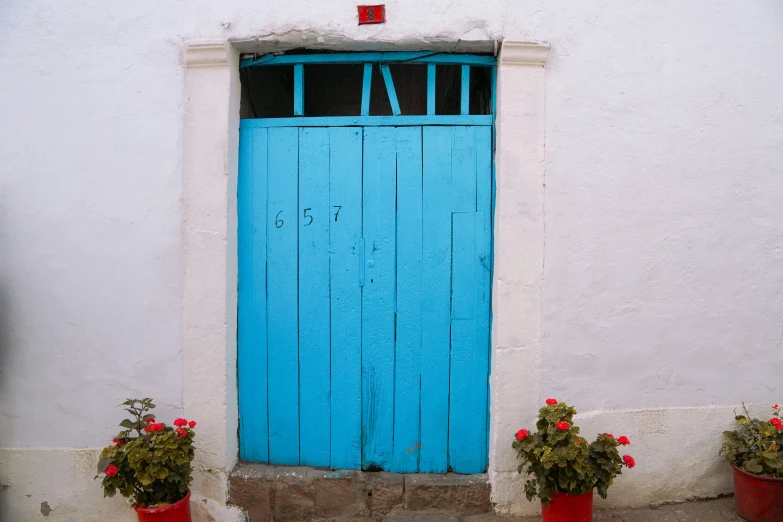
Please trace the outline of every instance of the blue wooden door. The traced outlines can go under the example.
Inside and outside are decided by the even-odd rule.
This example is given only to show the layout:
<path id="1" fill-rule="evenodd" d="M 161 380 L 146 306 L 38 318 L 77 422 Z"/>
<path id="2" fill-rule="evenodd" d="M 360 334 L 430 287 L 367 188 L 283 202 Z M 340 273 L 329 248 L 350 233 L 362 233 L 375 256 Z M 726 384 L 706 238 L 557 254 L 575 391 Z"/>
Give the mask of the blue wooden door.
<path id="1" fill-rule="evenodd" d="M 490 313 L 492 126 L 270 127 L 244 120 L 241 127 L 238 199 L 239 231 L 239 382 L 241 458 L 275 464 L 406 472 L 483 473 L 487 464 L 488 387 Z"/>

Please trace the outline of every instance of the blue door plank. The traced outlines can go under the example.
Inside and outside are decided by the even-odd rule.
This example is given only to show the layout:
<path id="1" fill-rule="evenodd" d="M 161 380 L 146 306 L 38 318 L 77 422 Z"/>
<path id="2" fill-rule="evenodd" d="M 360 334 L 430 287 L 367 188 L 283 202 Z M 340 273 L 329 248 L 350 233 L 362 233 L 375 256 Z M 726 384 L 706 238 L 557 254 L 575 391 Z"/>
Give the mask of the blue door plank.
<path id="1" fill-rule="evenodd" d="M 394 309 L 395 275 L 395 128 L 366 128 L 364 132 L 363 215 L 363 233 L 365 241 L 365 271 L 362 304 L 362 469 L 380 468 L 386 470 L 391 462 L 393 448 L 394 338 L 395 318 Z"/>
<path id="2" fill-rule="evenodd" d="M 423 256 L 422 287 L 426 289 L 423 295 L 422 310 L 421 401 L 421 443 L 419 472 L 447 472 L 450 329 L 451 252 L 451 202 L 449 196 L 452 192 L 452 140 L 454 129 L 450 127 L 424 127 L 423 133 Z"/>
<path id="3" fill-rule="evenodd" d="M 452 212 L 476 212 L 476 157 L 474 128 L 465 126 L 453 127 L 453 147 L 452 164 L 453 186 L 451 194 Z"/>
<path id="4" fill-rule="evenodd" d="M 332 427 L 331 446 L 331 467 L 338 469 L 360 469 L 361 463 L 361 288 L 359 284 L 359 263 L 365 262 L 359 255 L 362 230 L 362 128 L 330 128 L 330 183 L 329 187 L 330 213 L 329 217 L 331 309 L 331 423 Z"/>
<path id="5" fill-rule="evenodd" d="M 476 232 L 477 237 L 482 239 L 476 271 L 479 272 L 476 309 L 476 362 L 474 366 L 476 389 L 476 408 L 481 408 L 484 413 L 483 429 L 479 434 L 478 444 L 482 450 L 478 467 L 483 473 L 488 463 L 489 384 L 491 311 L 492 226 L 492 127 L 475 127 L 476 143 L 477 205 L 477 226 L 483 227 L 483 233 Z"/>
<path id="6" fill-rule="evenodd" d="M 266 233 L 267 131 L 259 129 L 247 130 L 240 133 L 240 159 L 238 177 L 238 351 L 238 376 L 240 419 L 241 458 L 249 461 L 268 462 L 267 373 L 266 258 Z"/>
<path id="7" fill-rule="evenodd" d="M 268 350 L 269 454 L 270 463 L 284 465 L 299 465 L 299 351 L 298 328 L 298 229 L 298 130 L 294 128 L 269 128 L 268 163 L 269 167 L 267 221 L 267 276 Z"/>
<path id="8" fill-rule="evenodd" d="M 299 210 L 298 214 L 299 230 L 299 346 L 300 400 L 299 420 L 300 430 L 300 461 L 302 465 L 325 467 L 330 466 L 330 358 L 329 235 L 329 220 L 331 215 L 328 196 L 329 184 L 329 128 L 304 128 L 299 130 Z"/>
<path id="9" fill-rule="evenodd" d="M 453 213 L 453 289 L 454 310 L 470 311 L 470 313 L 452 319 L 449 430 L 449 464 L 454 471 L 460 473 L 476 473 L 481 472 L 477 469 L 483 448 L 479 447 L 478 431 L 483 429 L 485 402 L 477 408 L 473 395 L 482 384 L 474 381 L 474 370 L 477 332 L 473 312 L 475 302 L 474 293 L 477 281 L 476 265 L 475 261 L 478 257 L 476 231 L 476 213 Z M 461 300 L 469 301 L 469 306 L 456 304 Z"/>
<path id="10" fill-rule="evenodd" d="M 397 313 L 395 369 L 394 440 L 393 462 L 390 471 L 399 472 L 417 472 L 420 443 L 420 373 L 422 310 L 422 130 L 418 127 L 396 128 L 397 170 L 397 291 L 396 303 Z"/>

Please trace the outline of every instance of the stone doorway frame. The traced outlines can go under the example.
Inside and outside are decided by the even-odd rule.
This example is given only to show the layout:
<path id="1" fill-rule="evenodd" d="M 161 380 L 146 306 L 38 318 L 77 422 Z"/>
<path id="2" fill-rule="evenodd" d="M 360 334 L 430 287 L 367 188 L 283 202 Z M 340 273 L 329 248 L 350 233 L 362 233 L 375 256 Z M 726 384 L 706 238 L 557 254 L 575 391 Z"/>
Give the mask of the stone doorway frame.
<path id="1" fill-rule="evenodd" d="M 192 42 L 184 45 L 185 99 L 183 139 L 182 218 L 182 310 L 183 404 L 185 416 L 210 420 L 200 426 L 194 493 L 216 520 L 236 520 L 239 514 L 226 507 L 229 472 L 238 461 L 238 404 L 236 368 L 237 282 L 237 238 L 236 193 L 241 85 L 239 75 L 239 47 L 229 42 Z M 550 47 L 547 43 L 528 41 L 502 41 L 498 60 L 495 163 L 496 197 L 495 202 L 490 399 L 489 476 L 497 511 L 509 511 L 522 490 L 510 442 L 517 426 L 533 421 L 538 410 L 541 318 L 541 289 L 544 257 L 545 93 L 545 67 Z M 362 42 L 352 41 L 337 47 L 348 51 L 362 46 Z"/>

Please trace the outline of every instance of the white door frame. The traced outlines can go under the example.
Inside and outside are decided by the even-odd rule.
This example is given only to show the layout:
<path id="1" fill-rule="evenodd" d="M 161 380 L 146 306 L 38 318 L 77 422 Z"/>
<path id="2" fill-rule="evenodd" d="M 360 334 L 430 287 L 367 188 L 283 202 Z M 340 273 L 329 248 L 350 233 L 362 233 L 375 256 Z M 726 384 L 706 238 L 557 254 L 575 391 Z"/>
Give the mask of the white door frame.
<path id="1" fill-rule="evenodd" d="M 184 45 L 185 87 L 182 199 L 182 313 L 183 401 L 185 416 L 201 419 L 193 494 L 216 520 L 238 520 L 236 511 L 226 507 L 228 475 L 238 459 L 238 416 L 236 370 L 237 245 L 236 186 L 237 181 L 240 89 L 238 49 L 229 42 L 192 42 Z M 492 485 L 492 499 L 499 511 L 507 511 L 517 503 L 522 489 L 510 443 L 517 426 L 533 423 L 539 406 L 539 381 L 542 283 L 544 252 L 544 196 L 545 66 L 550 49 L 547 43 L 503 41 L 498 62 L 496 132 L 496 190 L 494 236 L 493 312 L 490 389 L 489 479 Z M 361 42 L 352 42 L 351 47 L 361 46 Z"/>

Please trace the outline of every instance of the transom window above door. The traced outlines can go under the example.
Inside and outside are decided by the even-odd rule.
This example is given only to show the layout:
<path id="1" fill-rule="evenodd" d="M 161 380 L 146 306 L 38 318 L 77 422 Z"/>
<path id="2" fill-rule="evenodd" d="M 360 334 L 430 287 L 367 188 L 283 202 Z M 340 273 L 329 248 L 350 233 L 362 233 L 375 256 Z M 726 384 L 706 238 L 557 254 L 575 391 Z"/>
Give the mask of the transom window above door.
<path id="1" fill-rule="evenodd" d="M 472 121 L 471 124 L 491 124 L 494 104 L 494 57 L 426 52 L 384 53 L 366 53 L 297 54 L 265 55 L 242 60 L 242 117 L 262 119 L 308 117 L 375 116 L 485 116 L 484 121 Z"/>

